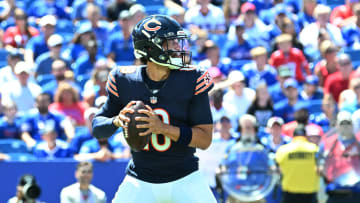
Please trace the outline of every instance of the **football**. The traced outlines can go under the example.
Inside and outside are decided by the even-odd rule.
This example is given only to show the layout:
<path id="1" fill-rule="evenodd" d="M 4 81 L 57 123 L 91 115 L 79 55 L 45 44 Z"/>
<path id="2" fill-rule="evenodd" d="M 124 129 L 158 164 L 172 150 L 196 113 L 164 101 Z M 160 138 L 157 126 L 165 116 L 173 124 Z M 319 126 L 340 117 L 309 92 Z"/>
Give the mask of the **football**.
<path id="1" fill-rule="evenodd" d="M 151 133 L 147 135 L 143 136 L 139 136 L 140 133 L 144 132 L 148 129 L 146 128 L 136 128 L 136 125 L 140 124 L 144 124 L 147 122 L 141 121 L 136 121 L 135 118 L 138 117 L 147 117 L 147 115 L 142 113 L 139 113 L 138 110 L 142 109 L 146 109 L 144 103 L 141 101 L 136 101 L 136 103 L 130 107 L 134 110 L 134 113 L 128 113 L 124 114 L 131 120 L 128 124 L 127 131 L 124 132 L 125 138 L 128 144 L 131 148 L 132 150 L 137 151 L 141 151 L 148 143 L 150 139 Z"/>

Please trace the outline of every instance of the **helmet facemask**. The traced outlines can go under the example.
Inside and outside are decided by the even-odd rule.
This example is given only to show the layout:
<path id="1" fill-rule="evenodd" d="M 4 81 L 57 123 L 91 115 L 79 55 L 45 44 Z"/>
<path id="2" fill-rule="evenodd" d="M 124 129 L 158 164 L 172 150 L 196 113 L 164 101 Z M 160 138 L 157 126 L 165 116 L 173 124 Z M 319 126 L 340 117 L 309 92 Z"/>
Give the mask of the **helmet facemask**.
<path id="1" fill-rule="evenodd" d="M 152 55 L 149 59 L 153 62 L 160 65 L 165 66 L 166 66 L 171 69 L 175 69 L 186 68 L 191 64 L 191 53 L 189 49 L 188 37 L 184 34 L 185 35 L 177 35 L 172 37 L 168 37 L 160 39 L 161 38 L 155 38 L 153 41 L 154 44 L 156 44 L 162 54 L 153 56 L 157 53 L 156 52 L 152 52 L 155 54 L 149 54 Z"/>

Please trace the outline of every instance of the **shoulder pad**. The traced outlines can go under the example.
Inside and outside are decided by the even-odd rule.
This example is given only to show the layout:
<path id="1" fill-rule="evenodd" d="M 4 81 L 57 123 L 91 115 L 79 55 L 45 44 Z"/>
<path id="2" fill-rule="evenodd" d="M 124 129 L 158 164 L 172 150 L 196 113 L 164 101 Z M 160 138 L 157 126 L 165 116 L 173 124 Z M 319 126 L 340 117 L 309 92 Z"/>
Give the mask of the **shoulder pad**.
<path id="1" fill-rule="evenodd" d="M 120 73 L 125 74 L 130 74 L 135 72 L 137 68 L 139 68 L 143 66 L 141 65 L 137 66 L 133 65 L 135 66 L 118 66 L 118 70 L 119 68 Z"/>

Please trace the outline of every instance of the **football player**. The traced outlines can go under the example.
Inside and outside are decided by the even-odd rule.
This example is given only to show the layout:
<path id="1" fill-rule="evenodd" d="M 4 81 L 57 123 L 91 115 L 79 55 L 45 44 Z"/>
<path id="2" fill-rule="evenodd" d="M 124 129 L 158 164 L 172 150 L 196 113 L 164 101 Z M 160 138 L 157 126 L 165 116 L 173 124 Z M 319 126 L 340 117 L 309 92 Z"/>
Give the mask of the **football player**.
<path id="1" fill-rule="evenodd" d="M 140 152 L 132 151 L 132 159 L 128 165 L 126 175 L 115 196 L 113 202 L 120 203 L 145 202 L 149 203 L 162 202 L 187 203 L 191 202 L 202 203 L 209 203 L 216 202 L 207 183 L 198 170 L 198 158 L 194 156 L 195 148 L 206 149 L 211 143 L 213 125 L 209 103 L 208 92 L 214 85 L 208 72 L 199 70 L 191 66 L 191 53 L 186 50 L 188 38 L 179 23 L 167 16 L 161 15 L 151 15 L 140 21 L 134 28 L 132 34 L 134 46 L 134 53 L 136 58 L 147 63 L 143 66 L 126 66 L 114 68 L 109 75 L 107 84 L 108 100 L 93 120 L 93 135 L 99 139 L 107 139 L 120 127 L 126 129 L 127 123 L 131 121 L 125 114 L 134 112 L 130 107 L 137 100 L 143 101 L 148 109 L 138 111 L 147 115 L 149 117 L 137 117 L 136 121 L 145 121 L 146 124 L 138 125 L 137 128 L 144 128 L 148 130 L 139 135 L 143 136 L 152 133 L 150 141 Z"/>

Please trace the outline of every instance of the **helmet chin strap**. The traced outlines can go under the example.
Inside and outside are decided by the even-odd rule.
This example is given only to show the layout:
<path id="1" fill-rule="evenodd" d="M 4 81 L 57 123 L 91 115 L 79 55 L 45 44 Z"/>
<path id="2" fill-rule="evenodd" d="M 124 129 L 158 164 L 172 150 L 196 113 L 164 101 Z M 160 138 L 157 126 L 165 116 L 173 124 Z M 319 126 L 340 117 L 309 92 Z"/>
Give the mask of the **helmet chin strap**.
<path id="1" fill-rule="evenodd" d="M 182 65 L 182 61 L 181 58 L 174 58 L 170 57 L 170 59 L 169 59 L 171 63 L 170 64 L 166 63 L 161 63 L 157 61 L 150 57 L 150 61 L 151 61 L 159 65 L 168 67 L 168 68 L 173 70 L 177 70 L 183 67 L 188 67 L 184 65 Z"/>

